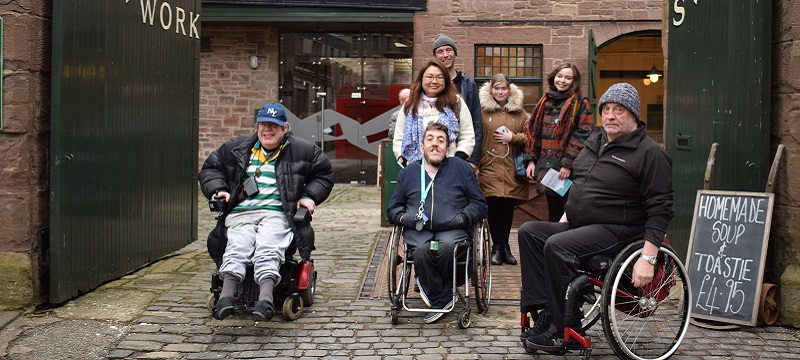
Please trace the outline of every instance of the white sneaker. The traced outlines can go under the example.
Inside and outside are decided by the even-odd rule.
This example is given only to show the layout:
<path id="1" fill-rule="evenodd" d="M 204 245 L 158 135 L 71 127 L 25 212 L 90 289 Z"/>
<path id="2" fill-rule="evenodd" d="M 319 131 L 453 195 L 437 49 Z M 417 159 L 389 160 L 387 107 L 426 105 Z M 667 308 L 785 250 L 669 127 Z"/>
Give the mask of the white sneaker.
<path id="1" fill-rule="evenodd" d="M 425 314 L 424 321 L 426 323 L 432 323 L 436 321 L 441 318 L 444 314 L 443 312 L 430 312 Z M 446 309 L 450 308 L 454 306 L 453 300 L 451 298 L 451 301 L 443 307 L 442 308 L 442 309 Z"/>
<path id="2" fill-rule="evenodd" d="M 428 312 L 430 313 L 426 313 L 424 318 L 424 322 L 428 324 L 432 323 L 436 321 L 443 316 L 443 313 L 439 312 Z"/>
<path id="3" fill-rule="evenodd" d="M 420 286 L 419 289 L 420 290 L 419 292 L 422 299 L 426 306 L 430 308 L 431 306 L 431 304 L 422 286 Z M 419 278 L 415 276 L 415 280 L 418 285 L 419 283 Z"/>

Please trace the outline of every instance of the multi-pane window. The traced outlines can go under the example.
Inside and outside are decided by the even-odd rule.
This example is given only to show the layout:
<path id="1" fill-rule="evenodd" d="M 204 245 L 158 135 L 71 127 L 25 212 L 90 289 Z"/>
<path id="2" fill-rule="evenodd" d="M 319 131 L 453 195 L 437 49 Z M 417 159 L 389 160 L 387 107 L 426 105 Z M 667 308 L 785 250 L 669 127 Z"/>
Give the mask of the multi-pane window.
<path id="1" fill-rule="evenodd" d="M 526 111 L 531 112 L 542 95 L 543 73 L 543 45 L 475 45 L 475 79 L 479 87 L 490 80 L 492 76 L 498 73 L 504 73 L 510 78 L 512 83 L 518 86 L 523 92 Z"/>

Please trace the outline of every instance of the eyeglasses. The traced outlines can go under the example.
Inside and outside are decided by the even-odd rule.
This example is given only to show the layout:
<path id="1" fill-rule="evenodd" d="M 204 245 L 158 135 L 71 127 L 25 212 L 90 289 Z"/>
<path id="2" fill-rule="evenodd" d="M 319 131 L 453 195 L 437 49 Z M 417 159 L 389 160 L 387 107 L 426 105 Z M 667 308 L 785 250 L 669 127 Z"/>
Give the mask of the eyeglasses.
<path id="1" fill-rule="evenodd" d="M 444 80 L 444 76 L 440 75 L 438 76 L 426 75 L 425 74 L 424 79 L 429 82 L 433 82 L 434 80 L 437 82 L 443 82 Z"/>
<path id="2" fill-rule="evenodd" d="M 615 106 L 613 107 L 606 105 L 602 108 L 602 114 L 607 114 L 612 111 L 614 115 L 620 115 L 624 114 L 627 109 L 621 106 Z"/>

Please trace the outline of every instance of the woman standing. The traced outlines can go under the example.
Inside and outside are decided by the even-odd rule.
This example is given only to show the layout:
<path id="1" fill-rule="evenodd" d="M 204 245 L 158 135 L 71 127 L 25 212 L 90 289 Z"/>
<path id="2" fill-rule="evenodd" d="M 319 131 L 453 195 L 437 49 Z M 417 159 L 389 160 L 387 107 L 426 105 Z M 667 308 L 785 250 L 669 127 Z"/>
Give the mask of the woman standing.
<path id="1" fill-rule="evenodd" d="M 522 150 L 525 146 L 526 137 L 524 133 L 524 127 L 527 116 L 523 106 L 523 93 L 516 85 L 512 84 L 506 74 L 496 74 L 479 91 L 482 113 L 483 149 L 478 180 L 488 204 L 488 222 L 493 243 L 491 259 L 493 265 L 507 264 L 516 265 L 517 261 L 512 254 L 508 241 L 513 218 L 514 209 L 517 204 L 528 199 L 528 182 L 519 182 L 515 177 L 514 150 Z"/>
<path id="2" fill-rule="evenodd" d="M 591 115 L 588 99 L 580 95 L 580 73 L 574 64 L 566 63 L 555 68 L 547 77 L 548 89 L 545 94 L 539 101 L 530 119 L 526 124 L 527 146 L 531 161 L 527 163 L 526 173 L 530 179 L 541 180 L 550 169 L 557 171 L 560 179 L 570 178 L 573 162 L 585 144 L 586 140 L 594 127 L 594 121 Z M 537 188 L 537 192 L 546 194 L 550 221 L 558 222 L 564 212 L 567 194 L 562 197 L 540 183 Z"/>
<path id="3" fill-rule="evenodd" d="M 448 156 L 457 156 L 464 160 L 470 156 L 475 145 L 475 136 L 473 128 L 471 115 L 466 104 L 461 98 L 452 82 L 444 65 L 435 60 L 430 60 L 420 69 L 415 78 L 408 101 L 403 106 L 400 112 L 406 116 L 398 116 L 393 141 L 393 152 L 401 165 L 418 160 L 422 158 L 421 148 L 423 132 L 429 122 L 435 121 L 443 124 L 447 127 L 451 145 L 448 151 Z"/>

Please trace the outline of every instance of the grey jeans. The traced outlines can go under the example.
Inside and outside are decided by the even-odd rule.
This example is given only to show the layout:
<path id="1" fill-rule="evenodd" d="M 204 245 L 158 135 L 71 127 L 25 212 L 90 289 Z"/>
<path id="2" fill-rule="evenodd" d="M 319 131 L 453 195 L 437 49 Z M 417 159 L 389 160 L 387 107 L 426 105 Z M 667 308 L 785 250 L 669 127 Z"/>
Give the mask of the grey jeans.
<path id="1" fill-rule="evenodd" d="M 279 272 L 280 266 L 285 260 L 285 252 L 292 242 L 293 236 L 288 220 L 282 212 L 270 210 L 252 210 L 241 212 L 231 213 L 226 219 L 225 224 L 228 229 L 227 233 L 228 241 L 219 271 L 224 274 L 229 273 L 235 275 L 241 283 L 245 275 L 246 264 L 252 263 L 254 267 L 254 279 L 260 284 L 263 278 L 269 275 L 274 275 L 279 283 L 281 278 Z"/>

